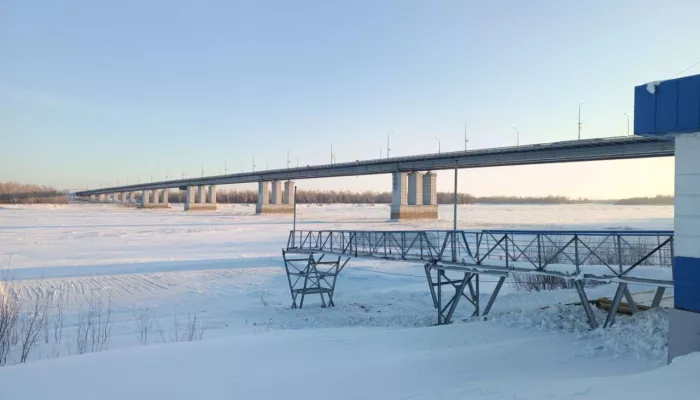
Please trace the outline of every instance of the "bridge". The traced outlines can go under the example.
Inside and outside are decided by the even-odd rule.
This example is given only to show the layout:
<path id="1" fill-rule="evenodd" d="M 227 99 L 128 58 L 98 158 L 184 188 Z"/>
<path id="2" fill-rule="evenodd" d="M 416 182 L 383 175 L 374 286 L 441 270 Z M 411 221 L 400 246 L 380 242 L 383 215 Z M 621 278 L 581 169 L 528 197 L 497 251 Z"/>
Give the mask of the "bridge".
<path id="1" fill-rule="evenodd" d="M 185 210 L 216 209 L 216 185 L 258 182 L 258 196 L 257 213 L 289 213 L 293 211 L 295 180 L 305 179 L 367 175 L 391 173 L 393 177 L 391 219 L 416 218 L 437 218 L 436 176 L 432 171 L 452 169 L 556 163 L 661 157 L 674 156 L 674 145 L 673 140 L 633 136 L 578 140 L 541 144 L 431 154 L 330 164 L 174 180 L 104 188 L 77 192 L 76 196 L 94 201 L 138 202 L 142 208 L 168 208 L 168 189 L 187 190 Z"/>

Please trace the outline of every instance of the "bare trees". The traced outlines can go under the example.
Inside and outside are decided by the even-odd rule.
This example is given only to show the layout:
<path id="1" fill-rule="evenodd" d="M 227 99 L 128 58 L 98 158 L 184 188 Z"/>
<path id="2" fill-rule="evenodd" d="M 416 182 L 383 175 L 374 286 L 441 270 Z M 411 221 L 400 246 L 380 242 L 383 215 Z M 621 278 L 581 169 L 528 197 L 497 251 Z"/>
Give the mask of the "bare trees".
<path id="1" fill-rule="evenodd" d="M 61 192 L 53 188 L 43 186 L 22 184 L 14 182 L 0 182 L 0 203 L 5 204 L 22 204 L 49 203 L 53 204 L 58 203 L 65 204 L 68 200 L 66 193 Z"/>
<path id="2" fill-rule="evenodd" d="M 76 349 L 79 355 L 88 352 L 102 351 L 107 349 L 109 340 L 111 333 L 112 313 L 111 302 L 111 296 L 109 296 L 106 302 L 100 297 L 90 297 L 87 311 L 79 313 L 78 318 L 76 345 Z"/>
<path id="3" fill-rule="evenodd" d="M 20 315 L 21 305 L 14 295 L 13 285 L 13 281 L 4 281 L 0 280 L 0 366 L 6 364 L 10 350 L 14 345 L 14 343 L 17 338 L 17 323 Z"/>
<path id="4" fill-rule="evenodd" d="M 37 345 L 37 340 L 42 332 L 46 329 L 49 305 L 49 298 L 37 296 L 32 306 L 27 312 L 22 315 L 20 331 L 21 349 L 20 363 L 26 362 L 28 355 Z"/>

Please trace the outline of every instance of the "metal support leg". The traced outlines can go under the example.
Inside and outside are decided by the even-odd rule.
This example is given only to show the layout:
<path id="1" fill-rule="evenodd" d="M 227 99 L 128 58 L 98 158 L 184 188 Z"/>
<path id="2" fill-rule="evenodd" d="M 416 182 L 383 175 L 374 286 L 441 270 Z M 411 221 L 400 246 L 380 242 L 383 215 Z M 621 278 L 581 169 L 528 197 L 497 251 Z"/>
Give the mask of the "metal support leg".
<path id="1" fill-rule="evenodd" d="M 625 291 L 627 290 L 627 283 L 620 283 L 616 291 L 612 304 L 605 321 L 604 326 L 606 328 L 612 325 L 614 322 L 615 317 L 619 308 L 620 303 Z"/>
<path id="2" fill-rule="evenodd" d="M 430 292 L 433 302 L 434 307 L 438 309 L 438 305 L 434 286 L 432 279 L 431 272 L 431 264 L 426 264 L 424 268 L 425 268 L 425 271 L 427 280 L 429 287 Z"/>
<path id="3" fill-rule="evenodd" d="M 624 291 L 625 300 L 626 298 L 631 313 L 634 314 L 638 312 L 638 309 L 633 297 L 627 286 L 626 287 Z"/>
<path id="4" fill-rule="evenodd" d="M 465 286 L 468 282 L 471 285 L 470 279 L 471 277 L 469 273 L 465 273 L 464 277 L 456 290 L 455 295 L 451 301 L 451 306 L 450 304 L 449 310 L 446 316 L 444 317 L 443 322 L 445 324 L 449 323 L 455 310 L 461 296 L 461 293 L 463 293 Z M 439 312 L 440 314 L 440 309 Z"/>
<path id="5" fill-rule="evenodd" d="M 590 325 L 592 329 L 598 328 L 598 323 L 595 317 L 595 315 L 588 300 L 587 296 L 583 287 L 583 282 L 579 280 L 574 280 L 574 284 L 581 300 L 581 302 L 586 314 Z"/>
<path id="6" fill-rule="evenodd" d="M 303 305 L 307 288 L 308 281 L 309 279 L 310 267 L 314 261 L 313 257 L 313 253 L 309 256 L 309 260 L 307 266 L 305 270 L 305 274 L 304 278 L 303 289 L 301 292 L 301 299 L 300 301 L 299 308 L 303 308 Z"/>
<path id="7" fill-rule="evenodd" d="M 505 281 L 506 277 L 500 277 L 495 289 L 491 295 L 491 296 L 484 311 L 483 316 L 488 315 L 502 286 Z"/>
<path id="8" fill-rule="evenodd" d="M 662 299 L 665 292 L 666 287 L 658 287 L 657 289 L 651 305 L 652 308 L 657 307 L 659 307 Z"/>
<path id="9" fill-rule="evenodd" d="M 479 302 L 480 296 L 480 274 L 476 274 L 476 281 L 475 283 L 476 289 L 475 306 L 475 315 L 473 316 L 479 316 L 480 314 L 480 300 Z"/>

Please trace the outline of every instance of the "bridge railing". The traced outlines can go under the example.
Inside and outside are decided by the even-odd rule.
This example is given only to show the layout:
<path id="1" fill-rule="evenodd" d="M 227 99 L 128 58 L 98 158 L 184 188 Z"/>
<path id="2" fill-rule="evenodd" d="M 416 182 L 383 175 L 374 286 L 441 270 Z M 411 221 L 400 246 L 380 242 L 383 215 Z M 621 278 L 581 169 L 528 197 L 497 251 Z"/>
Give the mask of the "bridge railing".
<path id="1" fill-rule="evenodd" d="M 358 257 L 369 257 L 385 259 L 428 262 L 473 267 L 483 270 L 529 272 L 585 279 L 620 280 L 642 283 L 671 285 L 673 261 L 673 231 L 550 231 L 526 230 L 442 231 L 438 230 L 408 231 L 323 230 L 319 231 L 291 231 L 288 239 L 287 250 L 328 253 Z"/>

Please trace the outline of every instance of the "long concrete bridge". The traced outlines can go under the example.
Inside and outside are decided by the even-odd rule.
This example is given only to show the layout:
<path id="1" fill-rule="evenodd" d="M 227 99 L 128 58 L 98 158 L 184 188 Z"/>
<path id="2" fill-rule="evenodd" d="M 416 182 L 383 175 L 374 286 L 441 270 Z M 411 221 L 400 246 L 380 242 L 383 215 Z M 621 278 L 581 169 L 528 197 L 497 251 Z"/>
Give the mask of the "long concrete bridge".
<path id="1" fill-rule="evenodd" d="M 391 219 L 418 218 L 437 218 L 436 175 L 434 171 L 452 169 L 573 162 L 665 157 L 674 155 L 674 142 L 670 140 L 635 136 L 578 140 L 541 144 L 409 156 L 261 171 L 156 182 L 104 188 L 77 192 L 75 196 L 93 201 L 137 202 L 142 208 L 167 208 L 169 189 L 187 190 L 185 210 L 216 210 L 216 185 L 258 182 L 258 194 L 257 213 L 291 213 L 293 209 L 295 180 L 302 179 L 367 175 L 391 173 L 393 177 Z"/>

